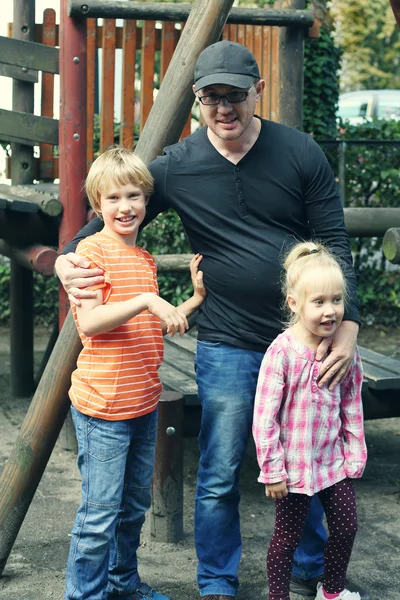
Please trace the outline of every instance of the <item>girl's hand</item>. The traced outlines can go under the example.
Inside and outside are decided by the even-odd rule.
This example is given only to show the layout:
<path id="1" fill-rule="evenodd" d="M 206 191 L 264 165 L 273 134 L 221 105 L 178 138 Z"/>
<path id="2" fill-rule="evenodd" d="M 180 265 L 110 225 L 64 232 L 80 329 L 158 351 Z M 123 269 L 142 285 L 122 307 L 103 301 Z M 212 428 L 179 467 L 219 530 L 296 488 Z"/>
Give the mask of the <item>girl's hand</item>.
<path id="1" fill-rule="evenodd" d="M 266 496 L 275 500 L 280 499 L 288 495 L 288 493 L 285 481 L 281 481 L 273 484 L 265 484 L 265 490 Z"/>
<path id="2" fill-rule="evenodd" d="M 182 337 L 188 328 L 188 322 L 186 316 L 177 308 L 155 294 L 149 294 L 149 300 L 147 304 L 147 309 L 153 314 L 161 319 L 167 325 L 166 333 L 172 336 L 179 331 L 179 333 Z"/>
<path id="3" fill-rule="evenodd" d="M 190 264 L 190 270 L 192 283 L 194 291 L 193 296 L 198 298 L 202 302 L 203 302 L 207 294 L 206 288 L 205 288 L 203 280 L 203 272 L 198 269 L 200 263 L 203 258 L 201 254 L 198 253 L 192 257 Z"/>

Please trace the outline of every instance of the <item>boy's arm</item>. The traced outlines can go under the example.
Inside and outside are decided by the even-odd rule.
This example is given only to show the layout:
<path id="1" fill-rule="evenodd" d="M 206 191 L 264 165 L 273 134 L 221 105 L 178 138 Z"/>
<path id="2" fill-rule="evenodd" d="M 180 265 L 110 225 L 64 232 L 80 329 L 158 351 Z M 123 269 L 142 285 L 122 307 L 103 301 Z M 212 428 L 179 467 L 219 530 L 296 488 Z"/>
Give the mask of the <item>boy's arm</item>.
<path id="1" fill-rule="evenodd" d="M 121 302 L 103 304 L 103 289 L 93 290 L 94 297 L 90 299 L 86 298 L 82 300 L 81 305 L 76 307 L 76 313 L 79 325 L 82 331 L 86 336 L 91 337 L 110 331 L 122 325 L 143 311 L 147 310 L 159 318 L 166 326 L 166 332 L 173 336 L 178 330 L 182 336 L 188 327 L 186 316 L 169 303 L 153 293 L 145 293 L 125 301 Z"/>

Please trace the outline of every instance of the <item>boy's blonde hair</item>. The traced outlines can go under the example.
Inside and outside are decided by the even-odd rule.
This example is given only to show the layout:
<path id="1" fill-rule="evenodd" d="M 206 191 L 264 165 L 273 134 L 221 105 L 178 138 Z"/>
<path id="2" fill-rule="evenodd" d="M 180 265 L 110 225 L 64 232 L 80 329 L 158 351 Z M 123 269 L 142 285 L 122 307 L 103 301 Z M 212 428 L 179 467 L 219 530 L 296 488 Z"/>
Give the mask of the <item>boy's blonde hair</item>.
<path id="1" fill-rule="evenodd" d="M 110 185 L 124 186 L 130 183 L 142 188 L 144 194 L 148 199 L 153 192 L 154 186 L 154 180 L 149 170 L 145 164 L 134 152 L 123 147 L 111 147 L 99 156 L 93 163 L 90 168 L 85 184 L 85 190 L 91 206 L 99 217 L 101 217 L 100 196 L 103 191 Z"/>
<path id="2" fill-rule="evenodd" d="M 285 272 L 282 283 L 282 291 L 284 298 L 284 308 L 289 317 L 287 323 L 288 326 L 292 326 L 299 320 L 300 316 L 299 312 L 293 313 L 290 309 L 287 301 L 287 297 L 296 295 L 300 309 L 308 291 L 305 284 L 310 284 L 318 291 L 326 286 L 327 281 L 331 282 L 335 281 L 342 290 L 344 303 L 346 303 L 347 297 L 347 286 L 345 277 L 338 261 L 330 251 L 322 244 L 318 242 L 309 241 L 307 242 L 300 242 L 295 245 L 288 254 L 283 265 Z M 304 277 L 316 268 L 323 269 L 326 276 L 322 282 L 313 277 L 312 284 L 309 277 Z"/>

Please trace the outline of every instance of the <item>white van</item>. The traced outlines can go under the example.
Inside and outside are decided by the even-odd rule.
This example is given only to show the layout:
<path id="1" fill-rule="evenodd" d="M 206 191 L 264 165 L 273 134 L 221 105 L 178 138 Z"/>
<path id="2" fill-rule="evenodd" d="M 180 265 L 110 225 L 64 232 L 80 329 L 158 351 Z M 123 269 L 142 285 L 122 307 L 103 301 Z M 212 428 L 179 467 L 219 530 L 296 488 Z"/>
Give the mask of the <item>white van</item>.
<path id="1" fill-rule="evenodd" d="M 400 90 L 383 89 L 385 90 L 362 90 L 340 94 L 337 116 L 344 120 L 348 120 L 352 126 L 363 122 L 365 118 L 369 119 L 373 117 L 388 119 L 400 119 Z"/>

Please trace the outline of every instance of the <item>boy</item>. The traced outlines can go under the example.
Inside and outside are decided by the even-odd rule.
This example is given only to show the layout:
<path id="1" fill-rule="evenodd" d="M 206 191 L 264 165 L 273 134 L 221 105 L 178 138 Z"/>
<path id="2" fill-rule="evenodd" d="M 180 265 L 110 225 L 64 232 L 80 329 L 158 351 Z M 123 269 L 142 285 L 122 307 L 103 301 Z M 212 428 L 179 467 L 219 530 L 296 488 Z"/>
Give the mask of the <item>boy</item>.
<path id="1" fill-rule="evenodd" d="M 190 267 L 195 294 L 177 309 L 159 297 L 156 276 L 156 265 L 148 252 L 136 245 L 139 227 L 145 216 L 148 199 L 153 190 L 152 176 L 142 161 L 128 149 L 112 148 L 97 158 L 90 169 L 86 183 L 86 192 L 92 207 L 104 222 L 103 230 L 80 243 L 78 252 L 104 271 L 104 283 L 94 286 L 95 297 L 83 301 L 80 306 L 71 305 L 83 347 L 73 374 L 70 392 L 73 419 L 78 441 L 78 464 L 82 477 L 82 500 L 74 523 L 68 561 L 65 600 L 110 600 L 120 598 L 135 600 L 171 600 L 141 582 L 137 568 L 137 550 L 145 514 L 151 503 L 150 488 L 153 470 L 157 423 L 157 404 L 163 388 L 158 374 L 163 354 L 163 331 L 174 335 L 178 330 L 181 336 L 188 327 L 187 318 L 203 301 L 206 293 L 203 285 L 202 272 L 197 271 L 202 255 L 193 256 Z"/>

